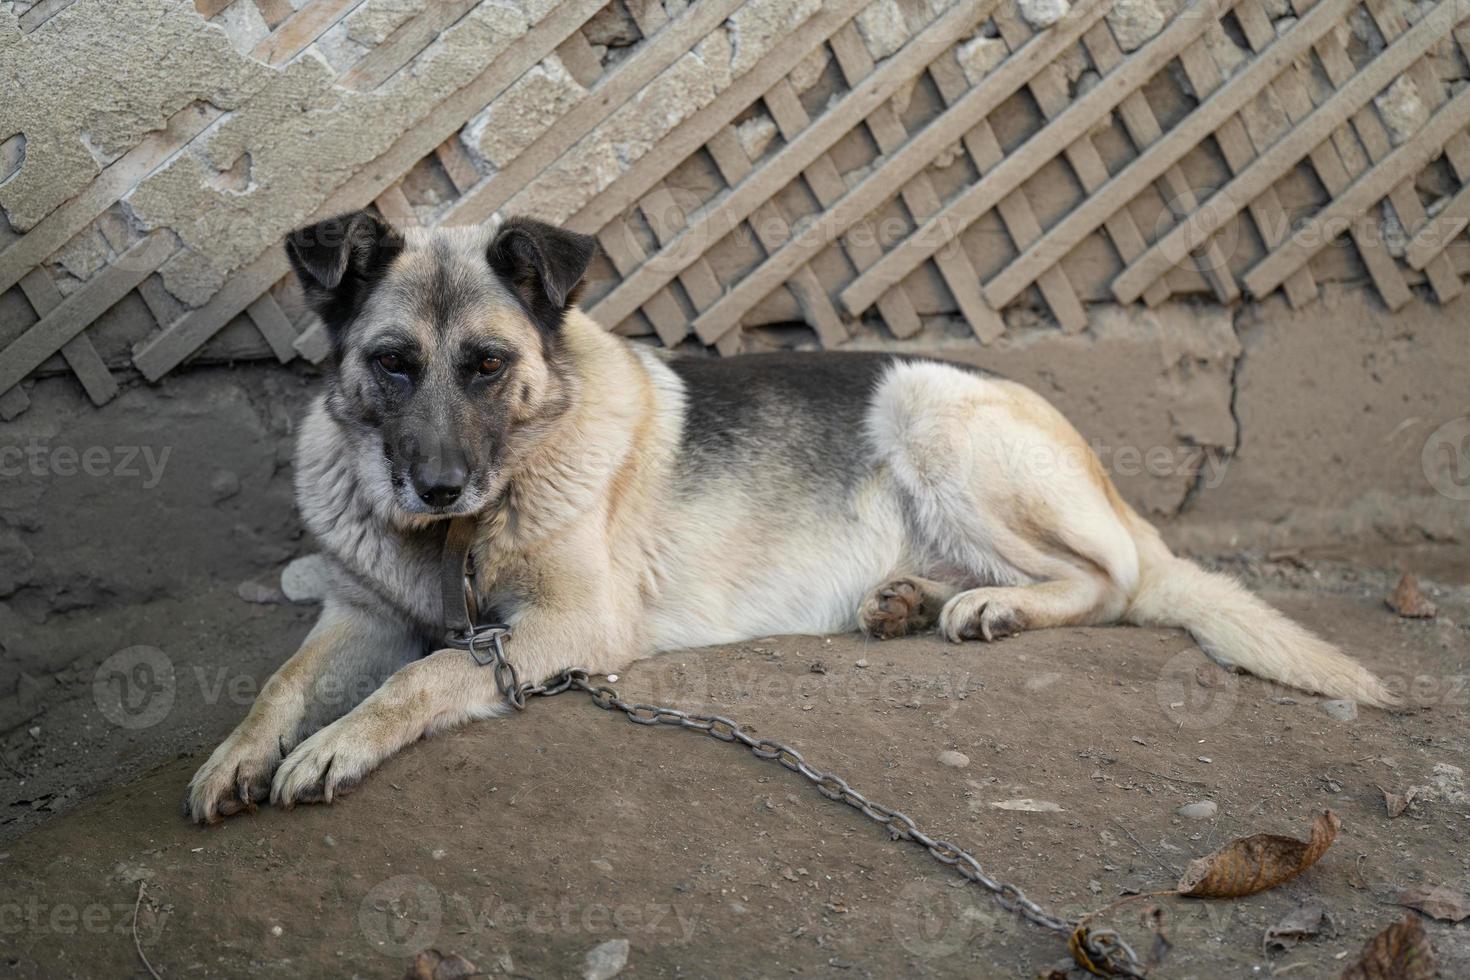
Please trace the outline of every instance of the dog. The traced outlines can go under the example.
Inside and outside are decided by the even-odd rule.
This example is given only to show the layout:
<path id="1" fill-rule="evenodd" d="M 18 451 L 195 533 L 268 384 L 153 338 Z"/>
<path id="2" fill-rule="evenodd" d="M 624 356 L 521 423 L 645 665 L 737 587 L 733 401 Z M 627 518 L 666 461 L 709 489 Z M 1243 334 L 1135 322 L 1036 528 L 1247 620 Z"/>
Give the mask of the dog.
<path id="1" fill-rule="evenodd" d="M 285 246 L 306 298 L 332 338 L 326 381 L 300 428 L 294 464 L 299 512 L 325 555 L 330 585 L 318 623 L 188 785 L 184 809 L 196 821 L 210 823 L 261 803 L 332 802 L 398 750 L 422 737 L 510 710 L 492 671 L 444 641 L 449 602 L 441 588 L 447 523 L 467 518 L 475 603 L 514 630 L 504 649 L 524 680 L 545 680 L 574 665 L 609 674 L 656 652 L 783 634 L 825 634 L 858 629 L 883 639 L 935 628 L 949 641 L 996 641 L 1026 629 L 1120 623 L 1182 627 L 1216 660 L 1283 684 L 1381 707 L 1392 699 L 1375 675 L 1226 578 L 1172 555 L 1157 531 L 1123 500 L 1087 443 L 1052 405 L 1019 383 L 934 359 L 865 352 L 767 353 L 721 359 L 673 355 L 611 335 L 576 306 L 594 246 L 592 238 L 520 217 L 490 227 L 398 231 L 366 211 L 294 231 Z"/>

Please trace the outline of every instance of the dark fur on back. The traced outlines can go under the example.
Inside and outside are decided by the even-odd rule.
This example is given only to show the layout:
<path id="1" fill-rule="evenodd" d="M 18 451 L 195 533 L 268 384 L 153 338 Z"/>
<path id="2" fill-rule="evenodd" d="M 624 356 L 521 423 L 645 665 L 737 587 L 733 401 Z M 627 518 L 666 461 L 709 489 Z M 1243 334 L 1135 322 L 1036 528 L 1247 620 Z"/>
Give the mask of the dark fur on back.
<path id="1" fill-rule="evenodd" d="M 719 358 L 690 356 L 672 357 L 667 363 L 686 385 L 687 402 L 680 461 L 681 476 L 693 482 L 708 468 L 768 466 L 779 462 L 788 475 L 798 474 L 805 484 L 817 483 L 848 490 L 872 470 L 872 460 L 862 430 L 874 390 L 890 365 L 899 362 L 939 359 L 875 351 L 796 352 L 788 351 Z M 992 373 L 972 365 L 943 361 L 962 370 L 988 376 Z"/>
<path id="2" fill-rule="evenodd" d="M 757 466 L 776 459 L 813 480 L 849 486 L 871 466 L 862 438 L 861 426 L 873 389 L 895 356 L 878 352 L 782 352 L 722 358 L 678 357 L 667 362 L 686 384 L 688 399 L 680 465 L 691 477 L 704 468 Z"/>

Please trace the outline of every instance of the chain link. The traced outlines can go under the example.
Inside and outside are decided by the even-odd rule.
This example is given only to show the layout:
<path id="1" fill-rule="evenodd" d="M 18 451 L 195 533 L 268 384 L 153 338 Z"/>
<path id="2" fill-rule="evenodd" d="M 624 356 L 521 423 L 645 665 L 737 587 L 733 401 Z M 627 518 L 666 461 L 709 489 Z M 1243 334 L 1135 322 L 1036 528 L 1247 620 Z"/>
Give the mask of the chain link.
<path id="1" fill-rule="evenodd" d="M 648 726 L 667 725 L 702 733 L 724 742 L 737 742 L 747 747 L 756 758 L 775 762 L 809 780 L 825 797 L 846 804 L 887 829 L 893 840 L 907 840 L 924 847 L 937 862 L 954 868 L 963 878 L 989 892 L 1000 907 L 1038 926 L 1065 935 L 1084 953 L 1093 972 L 1143 978 L 1146 969 L 1134 950 L 1112 929 L 1078 929 L 1078 923 L 1048 913 L 1013 884 L 999 882 L 989 876 L 975 857 L 954 844 L 927 836 L 908 815 L 870 800 L 836 774 L 817 770 L 806 762 L 800 752 L 774 739 L 753 737 L 736 722 L 723 716 L 693 714 L 672 707 L 626 702 L 609 686 L 593 684 L 586 668 L 567 669 L 546 683 L 519 683 L 502 647 L 503 634 L 495 636 L 492 646 L 498 688 L 518 708 L 523 708 L 529 696 L 554 696 L 573 689 L 586 692 L 600 709 L 622 712 L 632 723 Z M 503 676 L 512 682 L 508 689 L 502 681 Z M 475 653 L 473 639 L 467 649 Z"/>

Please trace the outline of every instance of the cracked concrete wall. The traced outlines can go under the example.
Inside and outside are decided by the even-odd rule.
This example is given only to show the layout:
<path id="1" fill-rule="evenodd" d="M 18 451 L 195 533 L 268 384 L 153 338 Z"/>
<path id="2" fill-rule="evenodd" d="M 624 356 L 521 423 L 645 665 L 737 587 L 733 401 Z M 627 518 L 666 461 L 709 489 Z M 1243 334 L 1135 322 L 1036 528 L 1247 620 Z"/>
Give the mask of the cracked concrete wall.
<path id="1" fill-rule="evenodd" d="M 1235 374 L 1234 409 L 1241 437 L 1218 486 L 1201 489 L 1183 515 L 1180 542 L 1197 547 L 1335 545 L 1377 540 L 1401 544 L 1470 542 L 1470 345 L 1463 330 L 1470 315 L 1470 300 L 1464 295 L 1445 308 L 1417 303 L 1391 314 L 1359 289 L 1330 287 L 1320 302 L 1295 312 L 1278 300 L 1245 309 L 1236 319 L 1242 349 Z"/>

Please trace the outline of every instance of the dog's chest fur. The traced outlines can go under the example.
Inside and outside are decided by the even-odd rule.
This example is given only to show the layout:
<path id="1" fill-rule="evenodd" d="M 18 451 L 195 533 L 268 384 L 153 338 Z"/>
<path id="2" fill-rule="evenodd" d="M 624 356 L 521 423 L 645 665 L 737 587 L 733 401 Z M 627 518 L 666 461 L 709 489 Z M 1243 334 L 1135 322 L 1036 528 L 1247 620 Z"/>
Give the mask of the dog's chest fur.
<path id="1" fill-rule="evenodd" d="M 386 510 L 390 497 L 364 485 L 358 454 L 372 450 L 344 437 L 338 423 L 330 418 L 323 399 L 318 399 L 304 419 L 295 457 L 297 500 L 304 523 L 333 561 L 331 584 L 334 596 L 351 603 L 371 607 L 387 605 L 427 633 L 438 633 L 443 622 L 443 602 L 441 594 L 442 529 L 428 524 L 422 528 L 396 527 Z"/>

